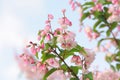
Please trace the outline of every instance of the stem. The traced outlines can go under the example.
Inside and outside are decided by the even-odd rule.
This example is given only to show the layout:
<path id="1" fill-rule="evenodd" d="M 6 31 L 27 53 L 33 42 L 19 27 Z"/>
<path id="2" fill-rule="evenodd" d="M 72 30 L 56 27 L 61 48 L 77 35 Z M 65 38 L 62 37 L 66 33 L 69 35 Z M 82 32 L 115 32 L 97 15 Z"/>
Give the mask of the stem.
<path id="1" fill-rule="evenodd" d="M 79 80 L 79 78 L 74 72 L 67 64 L 64 60 L 56 51 L 57 50 L 52 51 L 60 58 L 67 67 L 71 73 L 73 73 L 74 76 Z"/>
<path id="2" fill-rule="evenodd" d="M 120 52 L 120 45 L 113 32 L 111 28 L 111 26 L 107 21 L 107 19 L 105 15 L 104 14 L 105 22 L 107 25 L 113 37 L 113 38 L 117 45 Z"/>
<path id="3" fill-rule="evenodd" d="M 108 26 L 108 27 L 112 35 L 114 40 L 118 47 L 118 48 L 120 52 L 120 45 L 113 32 L 110 27 L 112 26 L 108 23 L 107 22 Z"/>
<path id="4" fill-rule="evenodd" d="M 64 61 L 63 62 L 69 70 L 72 74 L 73 73 L 74 76 L 79 80 L 79 78 L 74 72 L 67 64 L 64 60 L 56 51 L 56 49 L 52 51 L 60 58 L 60 60 Z M 53 49 L 51 45 L 49 43 L 49 46 Z M 59 47 L 58 49 L 60 50 Z"/>

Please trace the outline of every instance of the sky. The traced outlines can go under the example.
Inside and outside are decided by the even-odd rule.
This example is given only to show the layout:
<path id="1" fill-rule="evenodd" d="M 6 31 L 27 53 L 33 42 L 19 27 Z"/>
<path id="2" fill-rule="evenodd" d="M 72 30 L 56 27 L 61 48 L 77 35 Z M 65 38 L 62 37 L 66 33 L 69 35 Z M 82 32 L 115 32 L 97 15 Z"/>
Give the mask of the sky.
<path id="1" fill-rule="evenodd" d="M 82 35 L 84 35 L 84 34 L 78 32 L 79 26 L 79 15 L 78 11 L 72 12 L 72 11 L 68 3 L 68 0 L 0 0 L 0 80 L 26 80 L 24 77 L 24 75 L 21 79 L 19 76 L 20 72 L 19 67 L 18 68 L 16 61 L 15 63 L 14 55 L 17 53 L 21 53 L 23 48 L 27 45 L 29 41 L 36 41 L 37 39 L 37 34 L 38 30 L 44 28 L 45 24 L 45 20 L 47 19 L 47 14 L 53 14 L 55 18 L 52 23 L 53 28 L 59 27 L 59 25 L 57 23 L 57 19 L 62 16 L 61 10 L 65 8 L 67 10 L 66 14 L 69 19 L 74 23 L 72 27 L 70 27 L 70 31 L 71 30 L 77 34 L 76 38 L 79 43 L 84 46 L 88 48 L 93 47 L 96 43 L 94 41 L 92 42 L 88 42 L 88 40 L 84 39 L 87 37 Z M 107 63 L 103 63 L 104 59 L 103 56 L 105 56 L 100 54 L 102 53 L 98 54 L 99 58 L 94 62 L 94 65 L 98 65 L 101 63 L 102 65 L 107 67 L 106 64 Z M 101 70 L 105 68 L 106 67 L 100 67 Z M 90 22 L 87 22 L 87 25 L 90 25 Z M 99 59 L 102 59 L 100 63 Z M 93 43 L 94 45 L 92 45 Z M 91 46 L 88 46 L 89 45 Z"/>

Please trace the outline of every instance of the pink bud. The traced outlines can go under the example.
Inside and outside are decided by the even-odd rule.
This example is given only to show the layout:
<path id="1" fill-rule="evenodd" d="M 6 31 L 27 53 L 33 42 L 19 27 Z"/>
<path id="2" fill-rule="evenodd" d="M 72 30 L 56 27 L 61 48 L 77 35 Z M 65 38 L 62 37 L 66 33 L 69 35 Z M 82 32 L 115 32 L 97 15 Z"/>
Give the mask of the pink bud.
<path id="1" fill-rule="evenodd" d="M 51 27 L 50 25 L 46 25 L 44 30 L 46 33 L 50 31 Z"/>
<path id="2" fill-rule="evenodd" d="M 92 35 L 92 38 L 95 39 L 99 37 L 99 34 L 94 32 Z"/>
<path id="3" fill-rule="evenodd" d="M 37 50 L 34 45 L 33 47 L 32 45 L 31 50 L 32 54 L 35 55 L 36 55 Z"/>
<path id="4" fill-rule="evenodd" d="M 45 31 L 41 31 L 41 37 L 45 36 L 46 34 L 46 32 Z"/>
<path id="5" fill-rule="evenodd" d="M 40 41 L 41 37 L 42 36 L 38 36 L 38 40 Z"/>
<path id="6" fill-rule="evenodd" d="M 41 49 L 44 49 L 44 43 L 41 44 Z"/>
<path id="7" fill-rule="evenodd" d="M 72 4 L 73 2 L 73 0 L 69 0 L 69 4 Z"/>
<path id="8" fill-rule="evenodd" d="M 51 40 L 51 37 L 49 33 L 46 37 L 47 41 Z"/>
<path id="9" fill-rule="evenodd" d="M 65 13 L 66 11 L 66 9 L 63 9 L 62 12 Z"/>
<path id="10" fill-rule="evenodd" d="M 40 45 L 39 47 L 38 45 L 37 52 L 39 52 L 41 48 Z"/>
<path id="11" fill-rule="evenodd" d="M 118 31 L 120 31 L 120 25 L 117 27 Z"/>
<path id="12" fill-rule="evenodd" d="M 52 14 L 48 14 L 48 17 L 49 19 L 53 19 L 54 18 Z"/>
<path id="13" fill-rule="evenodd" d="M 46 20 L 45 23 L 48 24 L 51 22 L 48 20 Z"/>

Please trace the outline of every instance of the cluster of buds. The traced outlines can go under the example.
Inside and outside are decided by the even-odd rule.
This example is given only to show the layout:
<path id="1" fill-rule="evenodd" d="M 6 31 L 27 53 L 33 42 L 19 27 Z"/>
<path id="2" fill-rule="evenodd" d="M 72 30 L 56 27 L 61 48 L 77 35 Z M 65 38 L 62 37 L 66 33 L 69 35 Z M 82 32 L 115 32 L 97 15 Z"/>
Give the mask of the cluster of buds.
<path id="1" fill-rule="evenodd" d="M 94 80 L 119 80 L 120 78 L 120 73 L 119 72 L 115 72 L 112 70 L 106 70 L 102 72 L 97 71 L 95 72 L 94 73 Z"/>
<path id="2" fill-rule="evenodd" d="M 111 7 L 109 8 L 108 13 L 113 14 L 107 20 L 109 23 L 113 23 L 113 22 L 120 22 L 120 4 L 118 4 L 118 2 L 114 2 L 114 4 L 113 5 L 111 5 Z M 115 1 L 115 0 L 112 1 Z M 119 2 L 120 2 L 120 1 Z"/>
<path id="3" fill-rule="evenodd" d="M 92 27 L 85 27 L 85 32 L 87 36 L 89 39 L 89 40 L 96 39 L 100 36 L 100 34 L 96 32 L 92 32 L 94 31 L 90 28 Z"/>

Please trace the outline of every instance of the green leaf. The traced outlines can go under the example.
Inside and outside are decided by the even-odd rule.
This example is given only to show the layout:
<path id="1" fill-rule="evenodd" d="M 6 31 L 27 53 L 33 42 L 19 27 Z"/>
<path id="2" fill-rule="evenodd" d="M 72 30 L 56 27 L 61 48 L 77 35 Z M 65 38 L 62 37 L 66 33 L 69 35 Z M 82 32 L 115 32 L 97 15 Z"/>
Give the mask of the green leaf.
<path id="1" fill-rule="evenodd" d="M 106 26 L 106 24 L 102 24 L 98 27 L 101 28 L 105 28 Z"/>
<path id="2" fill-rule="evenodd" d="M 116 22 L 111 23 L 113 24 L 109 24 L 111 25 L 110 29 L 111 31 L 115 29 L 116 28 L 118 23 Z"/>
<path id="3" fill-rule="evenodd" d="M 39 59 L 39 55 L 37 51 L 36 54 L 37 55 L 35 55 L 37 59 Z"/>
<path id="4" fill-rule="evenodd" d="M 89 80 L 93 80 L 93 76 L 92 72 L 87 73 L 89 74 L 84 74 L 83 79 L 84 80 L 86 80 L 88 77 Z"/>
<path id="5" fill-rule="evenodd" d="M 81 66 L 72 66 L 70 67 L 76 75 L 77 74 L 78 74 L 79 69 L 83 69 L 82 68 Z"/>
<path id="6" fill-rule="evenodd" d="M 105 59 L 108 63 L 111 63 L 113 60 L 114 59 L 110 56 L 106 56 Z"/>
<path id="7" fill-rule="evenodd" d="M 86 55 L 87 54 L 83 47 L 82 47 L 79 45 L 78 45 L 74 48 L 76 48 L 78 52 L 80 52 L 84 55 Z"/>
<path id="8" fill-rule="evenodd" d="M 57 57 L 53 54 L 47 53 L 43 53 L 41 59 L 42 57 L 42 62 L 44 62 L 48 59 L 50 58 L 54 58 Z"/>
<path id="9" fill-rule="evenodd" d="M 93 27 L 93 31 L 96 32 L 98 31 L 96 29 L 101 22 L 101 21 L 98 20 L 94 25 Z"/>
<path id="10" fill-rule="evenodd" d="M 83 14 L 80 21 L 82 22 L 84 20 L 89 16 L 90 16 L 90 12 L 85 12 L 87 13 L 83 13 Z"/>
<path id="11" fill-rule="evenodd" d="M 45 77 L 44 75 L 43 80 L 47 80 L 47 77 L 57 70 L 58 69 L 54 68 L 50 70 L 45 74 Z"/>
<path id="12" fill-rule="evenodd" d="M 80 79 L 74 78 L 69 79 L 72 80 L 78 80 Z"/>
<path id="13" fill-rule="evenodd" d="M 60 66 L 62 69 L 62 70 L 67 71 L 68 69 L 66 65 L 64 64 Z"/>
<path id="14" fill-rule="evenodd" d="M 106 40 L 104 37 L 102 40 L 101 38 L 98 42 L 97 46 L 99 47 L 101 43 L 105 40 Z"/>
<path id="15" fill-rule="evenodd" d="M 109 37 L 111 33 L 109 29 L 108 29 L 106 33 L 107 37 Z"/>
<path id="16" fill-rule="evenodd" d="M 87 2 L 82 5 L 83 6 L 91 6 L 91 7 L 95 5 L 94 2 Z"/>
<path id="17" fill-rule="evenodd" d="M 116 67 L 119 72 L 120 69 L 120 64 L 116 64 Z"/>
<path id="18" fill-rule="evenodd" d="M 74 54 L 74 52 L 70 52 L 69 50 L 65 50 L 61 51 L 59 55 L 63 57 L 63 59 L 65 59 Z"/>
<path id="19" fill-rule="evenodd" d="M 110 65 L 111 69 L 115 71 L 116 71 L 116 69 L 111 63 Z"/>
<path id="20" fill-rule="evenodd" d="M 88 7 L 84 7 L 82 10 L 84 11 L 90 8 Z"/>

